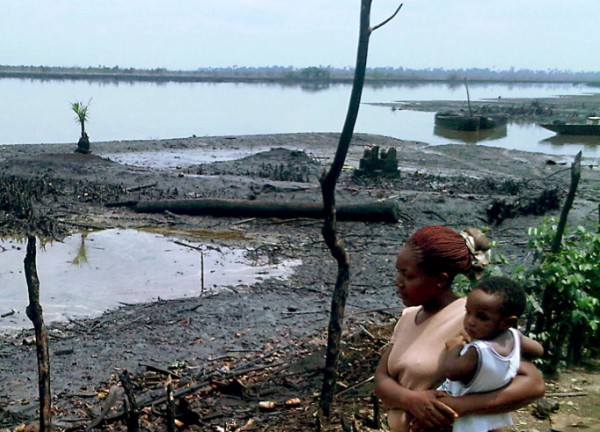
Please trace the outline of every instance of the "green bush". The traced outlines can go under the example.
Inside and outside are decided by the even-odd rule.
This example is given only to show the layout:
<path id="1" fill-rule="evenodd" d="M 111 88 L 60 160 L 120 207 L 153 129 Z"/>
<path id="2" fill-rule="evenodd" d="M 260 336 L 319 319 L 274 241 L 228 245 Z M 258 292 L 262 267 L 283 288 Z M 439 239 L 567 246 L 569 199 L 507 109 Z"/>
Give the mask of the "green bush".
<path id="1" fill-rule="evenodd" d="M 527 247 L 533 254 L 533 266 L 529 268 L 521 267 L 516 270 L 516 277 L 527 290 L 530 308 L 528 312 L 527 329 L 541 341 L 545 347 L 544 366 L 548 372 L 555 372 L 560 365 L 578 364 L 586 357 L 598 356 L 600 312 L 600 233 L 591 233 L 581 226 L 571 229 L 567 228 L 564 233 L 560 250 L 556 253 L 552 253 L 551 246 L 556 234 L 557 222 L 555 218 L 548 218 L 539 226 L 528 229 L 529 241 Z"/>

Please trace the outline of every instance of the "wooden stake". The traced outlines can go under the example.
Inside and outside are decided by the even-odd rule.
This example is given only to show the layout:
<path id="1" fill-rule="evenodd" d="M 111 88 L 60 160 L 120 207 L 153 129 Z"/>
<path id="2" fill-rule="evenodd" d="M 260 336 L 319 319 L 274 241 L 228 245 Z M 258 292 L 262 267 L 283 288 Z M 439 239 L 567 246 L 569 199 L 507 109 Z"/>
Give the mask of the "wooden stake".
<path id="1" fill-rule="evenodd" d="M 167 378 L 165 385 L 166 395 L 166 412 L 167 432 L 175 432 L 175 408 L 174 403 L 173 390 L 171 377 L 170 374 Z"/>
<path id="2" fill-rule="evenodd" d="M 36 264 L 36 237 L 32 235 L 28 235 L 27 249 L 24 261 L 24 266 L 29 298 L 29 304 L 26 309 L 26 313 L 28 317 L 33 323 L 35 331 L 38 369 L 38 381 L 40 405 L 40 432 L 51 431 L 51 405 L 50 372 L 48 342 L 48 337 L 47 330 L 44 323 L 42 307 L 39 301 L 39 281 Z"/>
<path id="3" fill-rule="evenodd" d="M 201 269 L 201 296 L 204 295 L 204 289 L 205 291 L 204 282 L 204 255 L 202 250 L 200 251 Z"/>
<path id="4" fill-rule="evenodd" d="M 126 417 L 127 429 L 128 432 L 139 432 L 139 408 L 138 408 L 132 384 L 128 371 L 124 370 L 123 372 L 119 374 L 119 377 L 124 389 L 127 398 L 124 409 Z"/>

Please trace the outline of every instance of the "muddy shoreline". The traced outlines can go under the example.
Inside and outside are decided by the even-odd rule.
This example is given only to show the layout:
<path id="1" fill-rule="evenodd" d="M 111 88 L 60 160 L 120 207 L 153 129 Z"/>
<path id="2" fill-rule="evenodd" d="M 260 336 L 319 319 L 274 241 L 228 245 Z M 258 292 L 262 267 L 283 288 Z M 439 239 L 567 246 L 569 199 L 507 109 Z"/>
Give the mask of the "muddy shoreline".
<path id="1" fill-rule="evenodd" d="M 50 325 L 52 391 L 58 407 L 73 408 L 73 395 L 94 392 L 106 387 L 117 371 L 139 372 L 149 364 L 165 369 L 178 362 L 197 372 L 222 367 L 222 358 L 241 363 L 249 354 L 293 355 L 297 350 L 324 346 L 331 290 L 335 279 L 334 263 L 322 241 L 320 220 L 197 217 L 169 214 L 139 214 L 125 206 L 106 206 L 118 202 L 178 198 L 231 198 L 261 201 L 320 202 L 318 178 L 335 152 L 338 135 L 317 133 L 169 139 L 171 140 L 92 143 L 92 155 L 74 154 L 75 144 L 0 146 L 0 180 L 4 185 L 18 181 L 41 187 L 34 206 L 39 215 L 58 221 L 58 236 L 86 229 L 154 227 L 193 242 L 209 242 L 245 248 L 276 259 L 300 258 L 303 262 L 288 281 L 267 279 L 253 286 L 233 286 L 221 293 L 199 298 L 125 306 L 95 319 Z M 352 271 L 345 332 L 353 335 L 363 327 L 391 322 L 401 308 L 393 287 L 393 260 L 399 246 L 415 228 L 429 224 L 443 224 L 456 228 L 488 225 L 485 212 L 494 199 L 535 195 L 548 188 L 556 188 L 562 200 L 568 187 L 570 158 L 485 147 L 457 145 L 433 146 L 380 136 L 356 134 L 337 191 L 338 203 L 393 201 L 401 208 L 399 223 L 340 222 L 339 231 L 350 254 Z M 27 329 L 19 334 L 0 336 L 0 409 L 32 415 L 37 394 L 35 349 L 29 342 L 33 331 Z M 526 260 L 526 228 L 540 223 L 543 217 L 560 213 L 557 209 L 542 215 L 520 215 L 489 226 L 488 236 L 498 244 L 498 252 L 515 264 Z M 600 169 L 598 159 L 584 158 L 581 184 L 570 222 L 588 225 L 597 223 L 598 193 L 600 189 Z M 367 144 L 398 150 L 400 178 L 355 178 L 352 174 Z M 239 159 L 197 164 L 197 157 L 235 150 L 248 150 L 252 155 Z M 156 170 L 145 156 L 158 153 L 171 157 L 175 164 Z M 4 216 L 0 225 L 1 235 L 14 235 L 19 222 Z M 237 233 L 231 238 L 219 233 Z"/>
<path id="2" fill-rule="evenodd" d="M 467 112 L 472 111 L 483 115 L 502 114 L 509 116 L 509 122 L 521 124 L 538 123 L 551 123 L 555 121 L 561 121 L 577 123 L 585 123 L 588 117 L 600 115 L 600 92 L 595 92 L 590 94 L 580 95 L 558 95 L 554 97 L 536 98 L 501 98 L 485 100 L 472 101 L 470 107 L 467 101 L 399 101 L 388 103 L 372 103 L 372 105 L 388 107 L 394 110 L 407 110 L 431 112 L 449 111 L 454 112 Z"/>

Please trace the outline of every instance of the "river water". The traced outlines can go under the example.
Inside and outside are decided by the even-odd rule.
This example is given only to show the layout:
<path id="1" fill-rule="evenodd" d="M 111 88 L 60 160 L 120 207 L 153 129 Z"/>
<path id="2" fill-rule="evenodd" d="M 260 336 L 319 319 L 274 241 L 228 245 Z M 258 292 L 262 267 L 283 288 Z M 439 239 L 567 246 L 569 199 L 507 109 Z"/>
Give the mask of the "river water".
<path id="1" fill-rule="evenodd" d="M 307 132 L 340 132 L 343 125 L 351 89 L 351 85 L 339 84 L 320 88 L 274 84 L 222 83 L 179 83 L 115 82 L 15 79 L 0 79 L 0 144 L 75 143 L 79 136 L 79 129 L 69 103 L 76 101 L 90 102 L 87 131 L 92 141 L 180 138 L 184 137 Z M 465 143 L 465 138 L 441 133 L 434 128 L 433 113 L 394 110 L 369 104 L 413 100 L 466 100 L 464 86 L 441 83 L 365 87 L 355 131 L 389 136 L 432 144 Z M 477 144 L 559 155 L 573 155 L 582 149 L 584 156 L 600 157 L 600 139 L 579 139 L 570 143 L 557 142 L 553 133 L 534 124 L 526 125 L 509 124 L 505 134 L 477 138 Z M 469 85 L 471 100 L 526 97 L 533 98 L 598 92 L 598 89 L 581 84 L 483 84 L 473 83 Z"/>

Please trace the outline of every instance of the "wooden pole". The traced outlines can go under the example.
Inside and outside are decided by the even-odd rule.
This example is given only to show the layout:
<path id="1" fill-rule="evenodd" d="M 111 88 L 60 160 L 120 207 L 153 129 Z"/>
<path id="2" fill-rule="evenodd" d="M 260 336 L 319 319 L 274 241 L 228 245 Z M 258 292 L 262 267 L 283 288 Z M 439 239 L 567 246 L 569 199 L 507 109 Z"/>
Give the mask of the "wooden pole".
<path id="1" fill-rule="evenodd" d="M 127 370 L 125 370 L 118 374 L 127 398 L 124 409 L 126 419 L 127 429 L 128 432 L 139 432 L 139 409 L 136 400 L 131 379 Z"/>
<path id="2" fill-rule="evenodd" d="M 167 378 L 165 385 L 166 411 L 166 428 L 167 432 L 175 432 L 175 409 L 174 402 L 173 389 L 172 382 L 170 374 Z"/>
<path id="3" fill-rule="evenodd" d="M 29 304 L 26 309 L 27 317 L 33 322 L 35 333 L 38 370 L 38 382 L 40 405 L 40 432 L 51 431 L 51 404 L 50 371 L 48 341 L 48 336 L 43 317 L 43 313 L 39 298 L 39 288 L 40 284 L 37 272 L 36 259 L 36 237 L 32 235 L 28 235 L 27 249 L 24 261 L 24 268 L 28 290 Z"/>
<path id="4" fill-rule="evenodd" d="M 560 251 L 562 240 L 566 226 L 569 212 L 574 201 L 581 175 L 581 162 L 582 152 L 578 151 L 571 168 L 571 181 L 569 190 L 562 209 L 557 228 L 556 235 L 555 235 L 551 249 L 552 253 L 556 254 Z"/>
<path id="5" fill-rule="evenodd" d="M 200 268 L 201 276 L 201 295 L 205 294 L 204 293 L 205 288 L 204 287 L 204 255 L 202 249 L 200 252 L 200 256 L 201 270 Z"/>
<path id="6" fill-rule="evenodd" d="M 323 200 L 324 220 L 322 231 L 323 238 L 338 266 L 338 272 L 331 303 L 330 319 L 328 329 L 328 341 L 320 403 L 320 414 L 328 419 L 331 411 L 337 378 L 337 366 L 341 345 L 342 328 L 345 310 L 345 305 L 349 290 L 350 270 L 349 256 L 337 233 L 338 212 L 336 208 L 335 197 L 335 188 L 346 158 L 351 141 L 360 105 L 366 70 L 369 41 L 370 36 L 373 31 L 391 20 L 397 13 L 402 5 L 395 11 L 394 15 L 378 26 L 370 28 L 370 13 L 372 0 L 362 0 L 361 5 L 359 39 L 353 85 L 345 122 L 339 140 L 335 156 L 329 169 L 320 180 Z"/>
<path id="7" fill-rule="evenodd" d="M 580 151 L 575 158 L 571 168 L 571 181 L 569 191 L 562 208 L 556 232 L 551 247 L 551 254 L 555 255 L 559 253 L 562 245 L 562 240 L 566 226 L 569 212 L 574 201 L 581 174 L 581 160 L 582 152 Z M 542 295 L 541 306 L 542 311 L 549 311 L 554 309 L 553 304 L 557 294 L 555 285 L 551 284 L 546 286 Z M 546 329 L 553 327 L 553 320 L 542 313 L 537 316 L 535 331 L 539 334 L 546 331 Z M 547 352 L 552 352 L 553 360 L 550 366 L 555 369 L 561 353 L 558 346 L 552 347 L 553 341 L 549 340 L 545 342 L 545 348 Z"/>
<path id="8" fill-rule="evenodd" d="M 471 106 L 469 90 L 467 80 L 465 77 L 464 82 L 465 86 L 467 95 L 468 106 L 469 112 L 469 116 L 471 116 L 473 115 Z"/>

